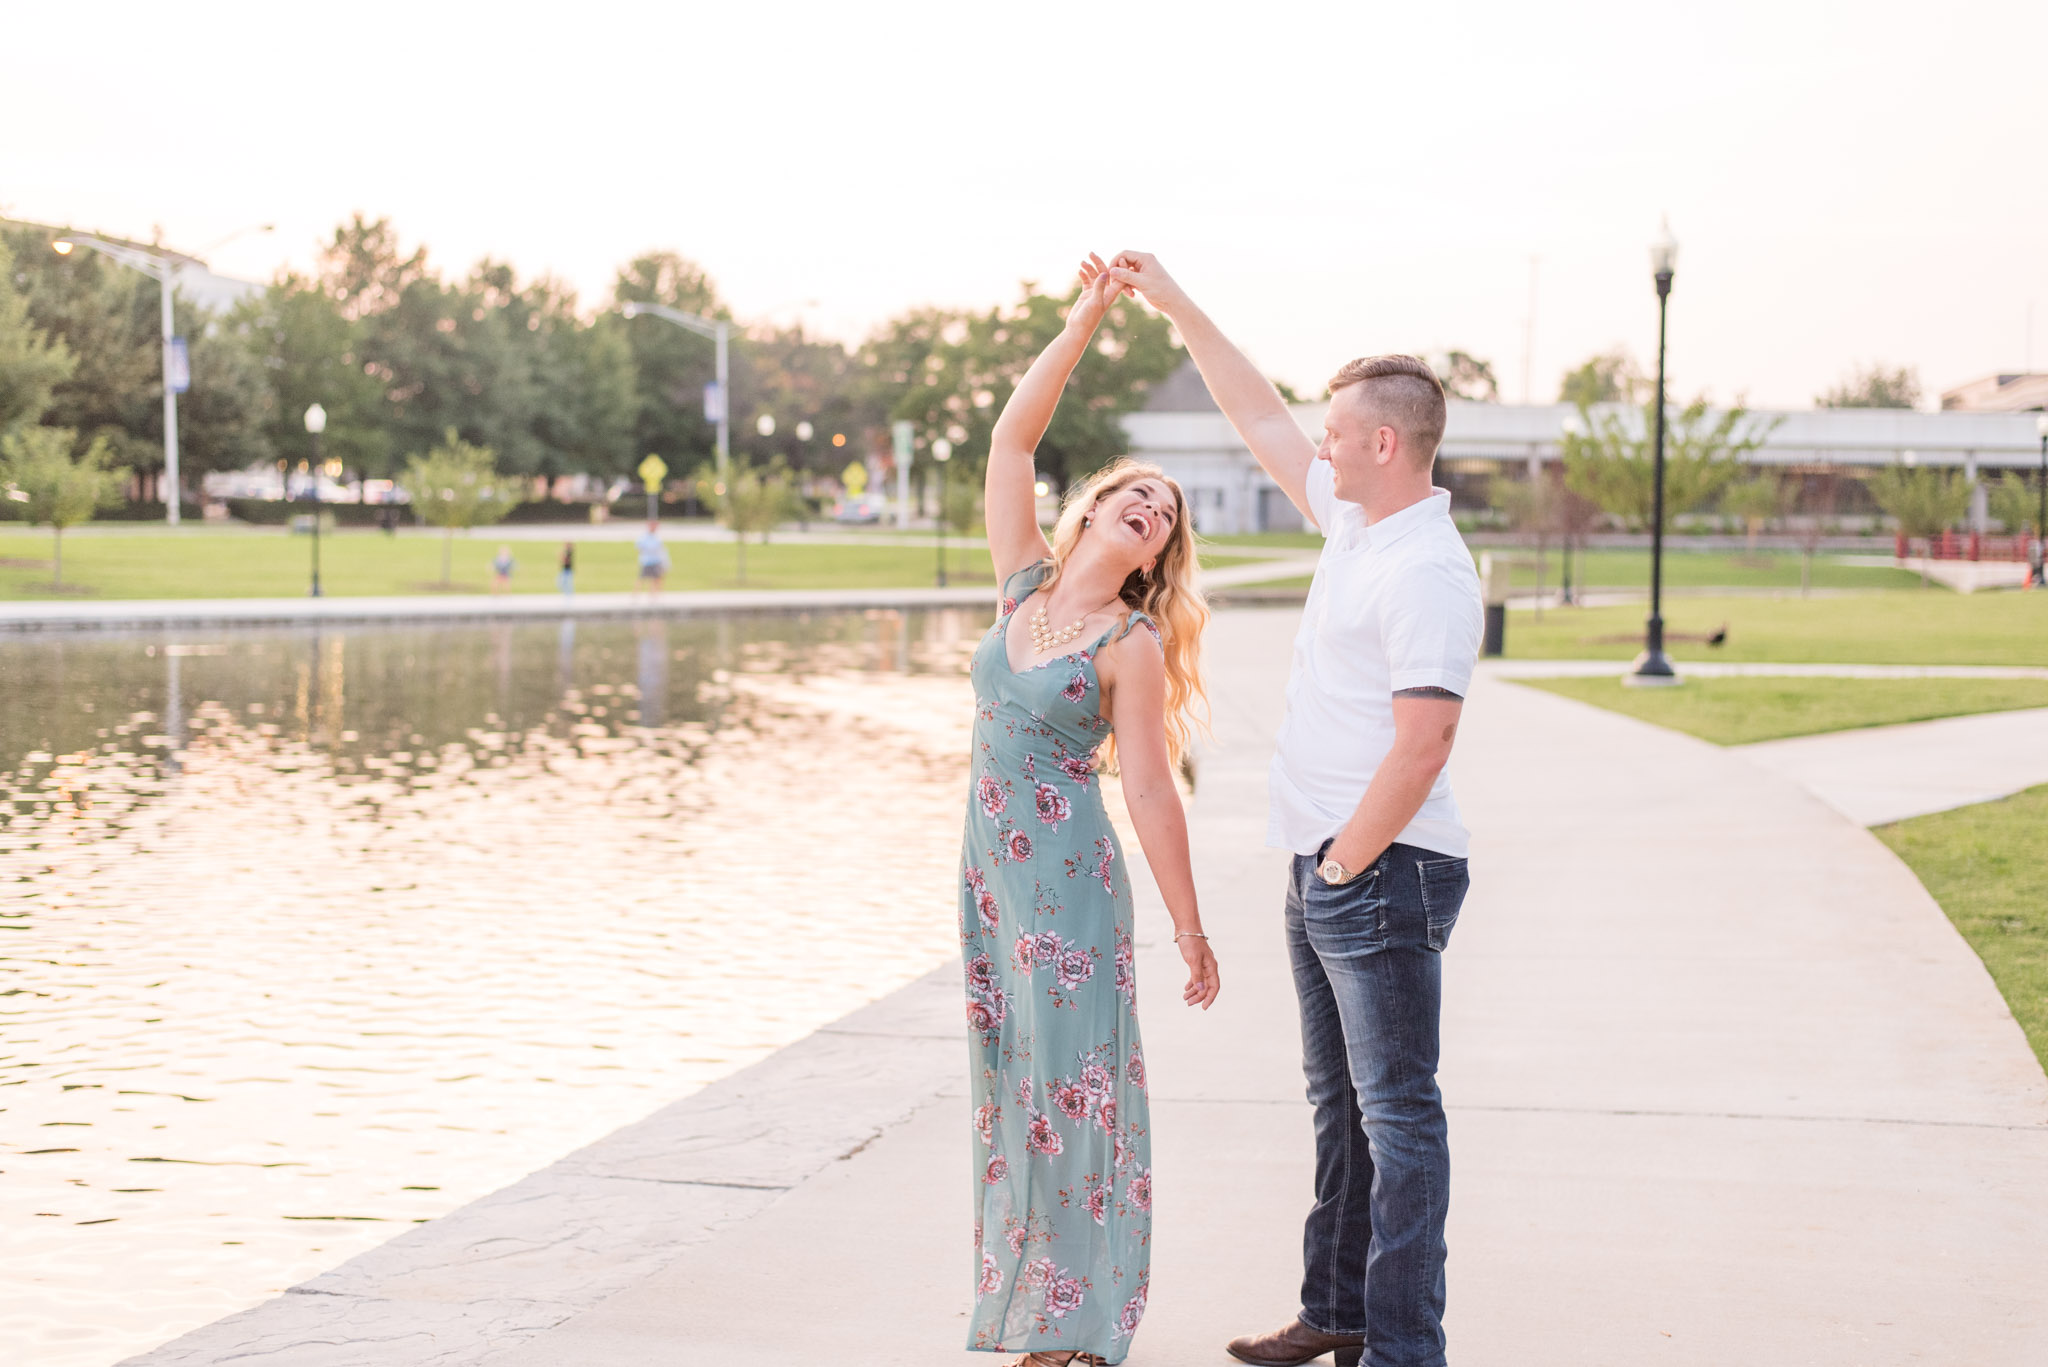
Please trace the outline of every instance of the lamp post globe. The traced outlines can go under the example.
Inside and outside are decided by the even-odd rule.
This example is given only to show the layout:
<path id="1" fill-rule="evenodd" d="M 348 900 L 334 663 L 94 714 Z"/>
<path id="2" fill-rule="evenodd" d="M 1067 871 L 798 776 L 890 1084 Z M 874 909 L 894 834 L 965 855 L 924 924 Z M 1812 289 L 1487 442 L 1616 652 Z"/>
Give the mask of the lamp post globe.
<path id="1" fill-rule="evenodd" d="M 1649 247 L 1659 311 L 1656 389 L 1654 407 L 1654 445 L 1650 613 L 1646 623 L 1645 647 L 1623 682 L 1633 686 L 1673 685 L 1681 681 L 1664 651 L 1664 622 L 1661 614 L 1662 548 L 1665 513 L 1666 345 L 1668 299 L 1673 281 L 1678 246 L 1666 219 Z"/>
<path id="2" fill-rule="evenodd" d="M 757 433 L 763 437 L 771 437 L 776 430 L 776 421 L 772 414 L 763 413 L 758 416 L 755 425 Z"/>
<path id="3" fill-rule="evenodd" d="M 304 425 L 311 439 L 312 453 L 308 468 L 310 476 L 310 496 L 313 503 L 312 526 L 312 563 L 309 597 L 323 597 L 320 569 L 320 507 L 319 482 L 323 469 L 321 444 L 327 418 L 325 408 L 317 402 L 308 407 L 304 415 Z"/>
<path id="4" fill-rule="evenodd" d="M 938 465 L 938 487 L 936 493 L 936 510 L 934 522 L 937 559 L 937 587 L 947 587 L 947 573 L 944 538 L 946 516 L 947 468 L 954 448 L 952 441 L 945 437 L 940 437 L 931 442 L 930 451 L 933 459 Z"/>

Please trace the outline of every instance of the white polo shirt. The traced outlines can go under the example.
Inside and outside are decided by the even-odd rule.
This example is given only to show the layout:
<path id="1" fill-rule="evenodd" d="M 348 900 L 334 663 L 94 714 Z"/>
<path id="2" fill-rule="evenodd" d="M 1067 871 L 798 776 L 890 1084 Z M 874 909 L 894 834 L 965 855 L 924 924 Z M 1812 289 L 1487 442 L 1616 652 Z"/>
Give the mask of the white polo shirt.
<path id="1" fill-rule="evenodd" d="M 1337 499 L 1329 462 L 1317 459 L 1307 475 L 1307 502 L 1326 539 L 1295 640 L 1285 714 L 1270 771 L 1268 844 L 1309 855 L 1347 823 L 1395 739 L 1391 695 L 1406 688 L 1436 687 L 1467 696 L 1484 626 L 1481 590 L 1473 561 L 1449 514 L 1450 496 L 1444 489 L 1369 526 L 1360 506 Z M 1439 774 L 1425 802 L 1396 840 L 1449 856 L 1466 857 L 1469 840 L 1446 774 Z"/>

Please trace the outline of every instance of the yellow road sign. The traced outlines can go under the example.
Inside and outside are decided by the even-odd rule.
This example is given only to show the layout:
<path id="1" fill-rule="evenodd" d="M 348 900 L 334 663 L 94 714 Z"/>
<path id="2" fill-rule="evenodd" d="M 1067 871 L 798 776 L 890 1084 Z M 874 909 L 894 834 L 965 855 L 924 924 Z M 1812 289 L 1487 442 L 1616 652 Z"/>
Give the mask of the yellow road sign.
<path id="1" fill-rule="evenodd" d="M 649 453 L 636 469 L 648 494 L 658 492 L 661 481 L 669 470 L 666 462 L 658 455 Z"/>

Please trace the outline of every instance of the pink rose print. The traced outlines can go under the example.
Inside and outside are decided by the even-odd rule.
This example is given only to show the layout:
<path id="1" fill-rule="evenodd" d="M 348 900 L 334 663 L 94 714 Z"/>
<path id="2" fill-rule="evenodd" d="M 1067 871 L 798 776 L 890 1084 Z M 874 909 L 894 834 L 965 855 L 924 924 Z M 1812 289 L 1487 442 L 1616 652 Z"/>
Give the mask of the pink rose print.
<path id="1" fill-rule="evenodd" d="M 1069 801 L 1049 784 L 1039 783 L 1035 791 L 1035 808 L 1039 820 L 1057 831 L 1060 823 L 1070 819 L 1072 811 Z"/>
<path id="2" fill-rule="evenodd" d="M 1085 789 L 1093 775 L 1093 757 L 1089 756 L 1063 756 L 1056 761 L 1058 767 L 1066 777 Z"/>
<path id="3" fill-rule="evenodd" d="M 973 1116 L 973 1127 L 985 1146 L 993 1147 L 993 1125 L 997 1112 L 997 1108 L 994 1102 L 990 1101 L 977 1108 Z"/>
<path id="4" fill-rule="evenodd" d="M 1033 851 L 1032 843 L 1026 834 L 1020 829 L 1011 829 L 1004 837 L 1006 848 L 1010 858 L 1015 861 L 1022 862 L 1030 859 Z"/>
<path id="5" fill-rule="evenodd" d="M 1002 1182 L 1008 1176 L 1008 1166 L 1005 1158 L 1000 1154 L 994 1154 L 988 1161 L 983 1179 L 985 1184 L 992 1185 Z"/>
<path id="6" fill-rule="evenodd" d="M 1084 983 L 1092 976 L 1094 964 L 1087 950 L 1079 948 L 1069 948 L 1058 956 L 1056 969 L 1059 986 L 1064 989 L 1070 989 Z"/>
<path id="7" fill-rule="evenodd" d="M 1003 1274 L 992 1254 L 984 1251 L 982 1258 L 982 1270 L 977 1289 L 978 1296 L 992 1295 L 1000 1291 L 1003 1284 Z"/>
<path id="8" fill-rule="evenodd" d="M 1136 1293 L 1123 1307 L 1119 1315 L 1116 1333 L 1116 1337 L 1128 1337 L 1134 1334 L 1145 1312 L 1148 1296 L 1148 1287 L 1145 1281 L 1141 1280 Z"/>
<path id="9" fill-rule="evenodd" d="M 1047 1310 L 1054 1318 L 1061 1319 L 1079 1310 L 1085 1299 L 1082 1280 L 1069 1276 L 1062 1270 L 1048 1277 L 1045 1290 L 1045 1302 Z"/>
<path id="10" fill-rule="evenodd" d="M 966 1008 L 968 1021 L 971 1027 L 986 1037 L 994 1033 L 998 1023 L 993 1007 L 987 1001 L 976 998 L 968 1000 Z"/>
<path id="11" fill-rule="evenodd" d="M 1142 1090 L 1146 1085 L 1146 1068 L 1139 1049 L 1134 1046 L 1127 1062 L 1125 1072 L 1127 1081 L 1132 1085 Z"/>
<path id="12" fill-rule="evenodd" d="M 992 964 L 986 953 L 977 955 L 967 963 L 966 970 L 969 989 L 977 995 L 991 991 L 995 985 L 993 977 Z"/>
<path id="13" fill-rule="evenodd" d="M 1141 1168 L 1128 1179 L 1126 1196 L 1139 1211 L 1149 1211 L 1152 1204 L 1152 1176 L 1149 1168 Z"/>
<path id="14" fill-rule="evenodd" d="M 1048 1116 L 1042 1113 L 1033 1117 L 1027 1130 L 1027 1150 L 1051 1156 L 1057 1156 L 1063 1152 L 1063 1140 L 1053 1126 Z"/>
<path id="15" fill-rule="evenodd" d="M 1002 786 L 993 776 L 984 774 L 979 781 L 978 794 L 980 802 L 986 816 L 992 820 L 999 818 L 1007 807 L 1007 797 Z"/>
<path id="16" fill-rule="evenodd" d="M 1072 702 L 1080 702 L 1085 698 L 1088 686 L 1087 677 L 1082 673 L 1076 672 L 1068 684 L 1061 690 L 1061 696 L 1065 699 Z"/>
<path id="17" fill-rule="evenodd" d="M 1127 999 L 1134 999 L 1135 987 L 1134 955 L 1131 941 L 1126 935 L 1119 934 L 1114 955 L 1114 987 L 1116 992 Z"/>
<path id="18" fill-rule="evenodd" d="M 995 897 L 986 887 L 985 876 L 979 869 L 969 866 L 965 872 L 965 879 L 975 898 L 979 923 L 983 930 L 991 932 L 997 929 L 999 922 L 999 910 Z"/>
<path id="19" fill-rule="evenodd" d="M 1019 1106 L 1027 1110 L 1031 1109 L 1032 1101 L 1032 1080 L 1028 1077 L 1020 1077 L 1015 1090 L 1016 1099 Z"/>
<path id="20" fill-rule="evenodd" d="M 1088 1063 L 1081 1068 L 1080 1078 L 1082 1085 L 1089 1095 L 1097 1098 L 1107 1095 L 1113 1088 L 1114 1078 L 1110 1070 L 1098 1064 Z"/>
<path id="21" fill-rule="evenodd" d="M 1026 1227 L 1020 1224 L 1008 1230 L 1005 1237 L 1013 1257 L 1020 1256 L 1023 1243 L 1028 1233 Z M 1031 1265 L 1027 1265 L 1023 1270 L 1023 1280 L 1025 1285 L 1030 1286 Z M 1050 1260 L 1042 1260 L 1050 1270 Z"/>
<path id="22" fill-rule="evenodd" d="M 1107 1183 L 1090 1187 L 1087 1192 L 1085 1207 L 1098 1225 L 1104 1225 L 1110 1194 L 1110 1187 Z"/>
<path id="23" fill-rule="evenodd" d="M 1085 1118 L 1089 1110 L 1089 1096 L 1082 1086 L 1070 1079 L 1059 1079 L 1049 1086 L 1049 1095 L 1055 1107 L 1072 1120 L 1078 1121 Z"/>
<path id="24" fill-rule="evenodd" d="M 1113 1144 L 1115 1169 L 1120 1172 L 1128 1165 L 1132 1157 L 1132 1153 L 1125 1136 L 1120 1133 L 1114 1136 Z"/>
<path id="25" fill-rule="evenodd" d="M 1015 611 L 1018 604 L 1016 598 L 1006 596 L 1001 600 L 1000 615 L 1006 617 Z"/>
<path id="26" fill-rule="evenodd" d="M 1044 932 L 1038 935 L 1035 948 L 1035 958 L 1038 965 L 1050 965 L 1059 957 L 1066 947 L 1060 936 L 1053 932 Z"/>
<path id="27" fill-rule="evenodd" d="M 1021 1270 L 1021 1282 L 1026 1288 L 1035 1290 L 1045 1287 L 1055 1274 L 1054 1265 L 1049 1257 L 1041 1257 L 1026 1264 Z"/>
<path id="28" fill-rule="evenodd" d="M 1114 1136 L 1116 1128 L 1117 1104 L 1113 1098 L 1105 1098 L 1098 1103 L 1097 1120 L 1100 1127 L 1105 1134 Z"/>

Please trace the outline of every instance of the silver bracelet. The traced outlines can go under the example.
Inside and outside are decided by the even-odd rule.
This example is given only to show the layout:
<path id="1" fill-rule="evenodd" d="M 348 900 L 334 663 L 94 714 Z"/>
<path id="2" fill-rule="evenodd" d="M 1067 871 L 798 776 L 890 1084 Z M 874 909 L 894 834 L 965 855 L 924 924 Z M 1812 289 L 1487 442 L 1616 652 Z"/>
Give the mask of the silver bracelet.
<path id="1" fill-rule="evenodd" d="M 1200 938 L 1208 942 L 1210 937 L 1204 933 L 1198 932 L 1182 932 L 1176 934 L 1173 938 L 1176 943 L 1183 938 Z"/>

